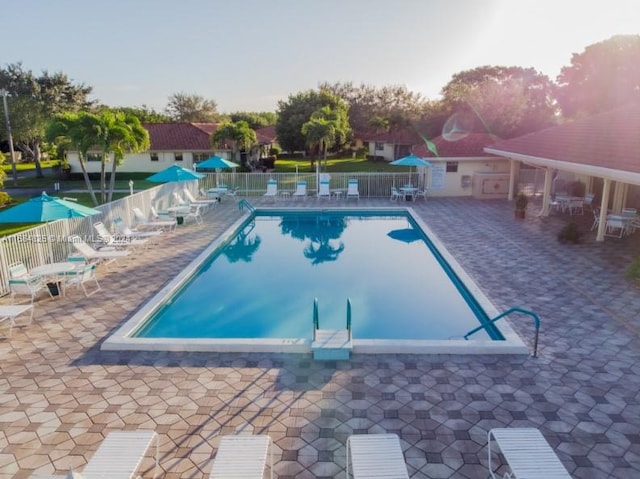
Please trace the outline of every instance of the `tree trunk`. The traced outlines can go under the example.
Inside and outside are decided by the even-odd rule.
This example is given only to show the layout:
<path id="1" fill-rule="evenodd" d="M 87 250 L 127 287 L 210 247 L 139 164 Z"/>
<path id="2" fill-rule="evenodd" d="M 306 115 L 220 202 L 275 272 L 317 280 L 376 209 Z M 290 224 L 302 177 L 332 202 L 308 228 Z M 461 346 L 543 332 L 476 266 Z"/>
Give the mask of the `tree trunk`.
<path id="1" fill-rule="evenodd" d="M 114 158 L 113 160 L 111 173 L 110 175 L 109 188 L 107 200 L 110 203 L 112 200 L 114 187 L 115 185 L 116 170 L 117 166 L 117 161 L 114 154 Z"/>
<path id="2" fill-rule="evenodd" d="M 91 198 L 95 206 L 98 206 L 99 204 L 96 197 L 90 180 L 86 169 L 86 165 L 83 156 L 83 154 L 79 152 L 78 158 L 86 185 Z"/>
<path id="3" fill-rule="evenodd" d="M 36 172 L 36 178 L 43 178 L 44 176 L 42 171 L 41 162 L 41 155 L 40 142 L 34 140 L 33 149 L 33 155 Z"/>
<path id="4" fill-rule="evenodd" d="M 106 203 L 106 166 L 107 156 L 106 152 L 102 152 L 103 155 L 101 161 L 100 184 L 101 195 L 101 199 L 102 203 Z"/>

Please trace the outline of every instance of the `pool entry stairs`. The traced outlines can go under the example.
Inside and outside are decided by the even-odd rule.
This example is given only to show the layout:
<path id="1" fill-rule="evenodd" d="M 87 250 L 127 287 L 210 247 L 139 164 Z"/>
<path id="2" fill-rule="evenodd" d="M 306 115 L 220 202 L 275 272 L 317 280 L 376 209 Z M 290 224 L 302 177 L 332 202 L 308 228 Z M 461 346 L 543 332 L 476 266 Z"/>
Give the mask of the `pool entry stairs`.
<path id="1" fill-rule="evenodd" d="M 311 346 L 314 360 L 349 360 L 352 349 L 351 318 L 351 301 L 347 298 L 346 328 L 337 330 L 319 329 L 319 318 L 318 299 L 315 297 L 313 309 L 313 338 Z"/>

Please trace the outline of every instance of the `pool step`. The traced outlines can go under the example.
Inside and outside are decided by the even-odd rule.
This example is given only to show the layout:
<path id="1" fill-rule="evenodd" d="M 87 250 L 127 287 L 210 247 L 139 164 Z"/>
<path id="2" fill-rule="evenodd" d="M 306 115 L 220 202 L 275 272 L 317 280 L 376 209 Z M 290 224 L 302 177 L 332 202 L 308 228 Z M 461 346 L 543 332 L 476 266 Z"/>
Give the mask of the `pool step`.
<path id="1" fill-rule="evenodd" d="M 352 343 L 350 333 L 348 329 L 334 330 L 316 329 L 315 336 L 311 346 L 314 360 L 349 360 L 352 349 Z"/>

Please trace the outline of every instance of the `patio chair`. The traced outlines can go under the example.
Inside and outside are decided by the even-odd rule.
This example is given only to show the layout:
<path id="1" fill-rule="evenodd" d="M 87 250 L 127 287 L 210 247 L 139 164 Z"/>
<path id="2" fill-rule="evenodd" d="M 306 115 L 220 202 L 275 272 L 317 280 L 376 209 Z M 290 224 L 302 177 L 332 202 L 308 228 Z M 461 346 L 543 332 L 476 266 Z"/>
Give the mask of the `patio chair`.
<path id="1" fill-rule="evenodd" d="M 168 217 L 164 218 L 156 217 L 152 219 L 147 219 L 140 209 L 134 206 L 132 209 L 136 225 L 136 229 L 143 228 L 159 228 L 165 231 L 173 231 L 177 225 L 177 221 L 173 218 Z"/>
<path id="2" fill-rule="evenodd" d="M 346 199 L 353 198 L 355 198 L 359 200 L 358 181 L 357 179 L 352 179 L 348 180 L 348 187 L 346 195 Z"/>
<path id="3" fill-rule="evenodd" d="M 270 198 L 274 199 L 276 198 L 278 194 L 277 181 L 275 180 L 270 179 L 267 183 L 267 190 L 265 194 L 263 196 L 266 198 Z"/>
<path id="4" fill-rule="evenodd" d="M 307 185 L 306 181 L 298 181 L 296 185 L 296 189 L 293 194 L 292 196 L 295 198 L 301 198 L 306 199 L 307 193 Z"/>
<path id="5" fill-rule="evenodd" d="M 68 286 L 75 286 L 80 290 L 81 288 L 86 298 L 100 291 L 101 289 L 100 285 L 95 275 L 96 265 L 92 263 L 85 265 L 83 268 L 66 273 L 64 282 L 65 294 Z M 91 281 L 95 284 L 92 290 L 88 291 L 84 284 Z"/>
<path id="6" fill-rule="evenodd" d="M 37 276 L 30 275 L 25 265 L 20 261 L 9 266 L 9 278 L 8 282 L 12 303 L 15 303 L 15 296 L 29 296 L 32 305 L 40 291 L 46 290 L 52 299 L 53 295 L 42 278 Z"/>
<path id="7" fill-rule="evenodd" d="M 426 201 L 427 191 L 428 191 L 426 186 L 425 186 L 421 189 L 419 189 L 415 191 L 414 196 L 414 201 L 421 197 Z"/>
<path id="8" fill-rule="evenodd" d="M 591 227 L 591 231 L 593 231 L 597 229 L 600 223 L 600 208 L 592 208 L 592 212 L 594 220 Z"/>
<path id="9" fill-rule="evenodd" d="M 196 204 L 190 206 L 190 211 L 183 216 L 185 223 L 191 220 L 198 224 L 203 224 L 202 209 L 205 207 L 202 205 Z"/>
<path id="10" fill-rule="evenodd" d="M 319 188 L 318 190 L 317 197 L 318 199 L 325 198 L 330 199 L 331 195 L 330 190 L 330 182 L 325 180 L 321 180 L 319 184 Z"/>
<path id="11" fill-rule="evenodd" d="M 539 430 L 534 428 L 493 428 L 488 433 L 488 465 L 491 478 L 496 478 L 492 461 L 492 439 L 499 447 L 511 471 L 503 477 L 524 478 L 536 478 L 545 479 L 549 478 L 560 479 L 570 479 L 570 475 Z"/>
<path id="12" fill-rule="evenodd" d="M 241 478 L 246 479 L 262 479 L 266 466 L 267 456 L 270 455 L 270 477 L 273 479 L 273 451 L 271 438 L 267 435 L 253 435 L 249 436 L 239 435 L 228 435 L 221 438 L 209 478 L 214 479 Z"/>
<path id="13" fill-rule="evenodd" d="M 15 321 L 16 317 L 30 310 L 30 316 L 28 324 L 32 323 L 34 309 L 33 304 L 28 305 L 0 305 L 0 324 L 5 321 L 8 321 L 9 327 L 9 331 L 6 337 L 10 338 L 12 333 L 13 326 L 15 325 Z"/>
<path id="14" fill-rule="evenodd" d="M 578 214 L 583 215 L 584 213 L 584 200 L 581 198 L 571 198 L 569 201 L 568 206 L 569 214 L 572 215 L 576 215 Z"/>
<path id="15" fill-rule="evenodd" d="M 237 192 L 238 194 L 239 188 L 237 187 L 231 187 L 233 188 L 228 188 L 226 193 L 225 194 L 226 196 L 233 197 L 237 197 Z"/>
<path id="16" fill-rule="evenodd" d="M 150 230 L 142 231 L 135 229 L 131 229 L 124 221 L 121 217 L 118 216 L 113 219 L 113 222 L 120 234 L 124 236 L 128 239 L 152 239 L 162 235 L 162 230 Z"/>
<path id="17" fill-rule="evenodd" d="M 105 246 L 112 247 L 118 249 L 133 247 L 143 247 L 147 246 L 148 240 L 146 239 L 121 239 L 113 236 L 102 222 L 95 222 L 93 225 L 98 235 L 99 239 L 103 242 Z"/>
<path id="18" fill-rule="evenodd" d="M 606 222 L 605 236 L 610 236 L 620 238 L 622 238 L 627 230 L 627 222 L 621 215 L 616 217 L 607 217 Z"/>
<path id="19" fill-rule="evenodd" d="M 128 256 L 130 253 L 129 251 L 115 250 L 96 250 L 81 239 L 80 235 L 70 236 L 69 241 L 78 252 L 89 262 L 97 262 L 95 261 L 103 262 L 107 265 L 113 262 L 117 262 L 117 260 Z"/>
<path id="20" fill-rule="evenodd" d="M 408 472 L 397 434 L 363 434 L 350 436 L 347 440 L 346 449 L 346 475 L 348 479 L 351 470 L 351 476 L 355 479 L 383 478 L 396 479 L 409 478 Z"/>
<path id="21" fill-rule="evenodd" d="M 391 201 L 395 201 L 399 199 L 399 198 L 403 198 L 404 196 L 396 187 L 392 187 L 391 190 L 391 198 L 390 196 Z"/>

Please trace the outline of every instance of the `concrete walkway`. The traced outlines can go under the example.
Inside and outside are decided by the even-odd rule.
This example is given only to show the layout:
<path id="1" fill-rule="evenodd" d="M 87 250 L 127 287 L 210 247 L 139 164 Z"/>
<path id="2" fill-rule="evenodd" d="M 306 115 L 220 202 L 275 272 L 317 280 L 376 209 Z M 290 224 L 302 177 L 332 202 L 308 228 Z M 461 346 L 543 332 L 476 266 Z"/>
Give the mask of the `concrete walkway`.
<path id="1" fill-rule="evenodd" d="M 34 324 L 15 328 L 11 340 L 0 340 L 0 478 L 26 478 L 33 474 L 65 474 L 70 467 L 81 470 L 110 430 L 153 429 L 160 434 L 162 478 L 207 478 L 220 435 L 238 433 L 270 434 L 276 446 L 276 478 L 344 478 L 346 438 L 351 434 L 393 432 L 399 434 L 411 478 L 487 478 L 487 431 L 494 427 L 538 427 L 574 478 L 640 478 L 640 290 L 623 279 L 624 268 L 640 253 L 638 235 L 596 243 L 591 232 L 580 245 L 561 245 L 555 236 L 569 217 L 536 218 L 533 203 L 524 222 L 513 218 L 512 205 L 504 201 L 476 201 L 469 199 L 433 199 L 409 205 L 427 222 L 500 310 L 518 305 L 537 312 L 542 317 L 539 357 L 507 356 L 399 355 L 356 355 L 349 361 L 318 363 L 306 355 L 100 352 L 99 343 L 241 214 L 233 201 L 225 201 L 206 217 L 204 225 L 182 226 L 159 247 L 135 256 L 116 271 L 99 271 L 103 292 L 88 299 L 74 290 L 65 298 L 37 301 Z M 525 317 L 509 321 L 529 345 L 534 335 L 530 319 Z M 389 206 L 389 200 L 359 200 L 359 206 Z M 146 458 L 140 473 L 146 478 L 152 475 L 152 459 Z M 317 204 L 315 199 L 286 203 L 303 208 Z M 577 216 L 583 230 L 589 230 L 591 219 Z"/>

